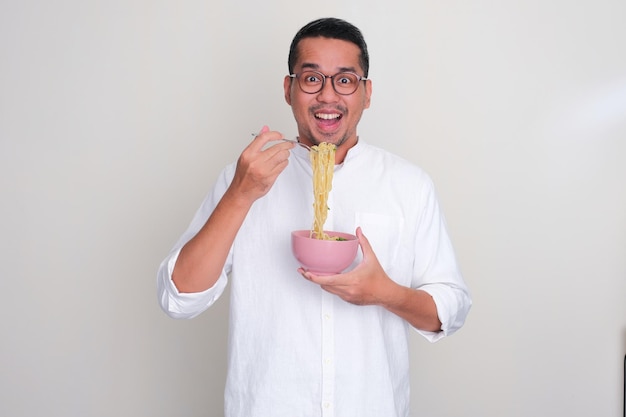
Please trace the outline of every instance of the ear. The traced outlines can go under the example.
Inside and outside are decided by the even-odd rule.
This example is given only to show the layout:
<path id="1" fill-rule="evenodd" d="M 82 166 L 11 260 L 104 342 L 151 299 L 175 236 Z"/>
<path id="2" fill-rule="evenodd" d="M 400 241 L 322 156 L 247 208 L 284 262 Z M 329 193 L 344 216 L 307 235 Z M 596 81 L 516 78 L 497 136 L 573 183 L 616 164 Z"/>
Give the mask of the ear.
<path id="1" fill-rule="evenodd" d="M 368 80 L 365 81 L 365 92 L 364 105 L 364 109 L 370 108 L 372 89 L 372 81 L 368 79 Z"/>
<path id="2" fill-rule="evenodd" d="M 291 106 L 291 96 L 290 91 L 291 93 L 291 87 L 293 79 L 287 75 L 284 79 L 284 96 L 287 103 L 287 104 Z"/>

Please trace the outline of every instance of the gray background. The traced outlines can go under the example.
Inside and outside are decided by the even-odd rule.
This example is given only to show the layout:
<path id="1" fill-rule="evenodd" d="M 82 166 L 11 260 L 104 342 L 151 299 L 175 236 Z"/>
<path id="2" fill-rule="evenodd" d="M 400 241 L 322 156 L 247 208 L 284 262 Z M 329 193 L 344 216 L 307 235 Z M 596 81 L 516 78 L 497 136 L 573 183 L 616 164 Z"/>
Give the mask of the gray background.
<path id="1" fill-rule="evenodd" d="M 0 264 L 3 268 L 0 283 L 0 416 L 220 416 L 226 357 L 227 299 L 193 321 L 173 321 L 159 311 L 155 295 L 155 275 L 158 264 L 187 225 L 220 169 L 237 155 L 264 123 L 292 138 L 297 131 L 281 91 L 289 44 L 297 29 L 314 18 L 332 14 L 360 25 L 370 46 L 374 94 L 359 131 L 364 140 L 387 148 L 424 167 L 434 178 L 466 279 L 476 302 L 466 326 L 455 336 L 432 345 L 412 335 L 412 407 L 416 416 L 510 417 L 523 416 L 621 416 L 623 369 L 626 340 L 626 6 L 624 0 L 537 1 L 317 1 L 314 8 L 288 1 L 78 1 L 0 1 Z"/>

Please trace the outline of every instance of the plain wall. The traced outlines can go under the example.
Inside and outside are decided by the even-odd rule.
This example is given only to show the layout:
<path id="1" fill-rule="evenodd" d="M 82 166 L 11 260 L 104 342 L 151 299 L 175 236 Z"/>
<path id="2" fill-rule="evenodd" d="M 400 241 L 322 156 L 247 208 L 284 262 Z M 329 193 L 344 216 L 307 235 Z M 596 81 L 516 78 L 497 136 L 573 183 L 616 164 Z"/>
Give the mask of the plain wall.
<path id="1" fill-rule="evenodd" d="M 233 160 L 264 123 L 292 137 L 297 131 L 281 91 L 289 44 L 297 29 L 314 18 L 331 14 L 360 25 L 370 46 L 374 101 L 362 118 L 361 139 L 392 150 L 426 169 L 434 178 L 465 277 L 473 293 L 474 307 L 464 328 L 452 337 L 431 345 L 414 334 L 412 356 L 412 406 L 415 417 L 621 416 L 626 327 L 626 7 L 624 0 L 538 1 L 320 1 L 312 8 L 293 1 L 86 1 L 0 0 L 0 258 L 2 269 L 0 284 L 0 416 L 215 416 L 222 415 L 228 300 L 224 298 L 196 320 L 171 320 L 158 309 L 155 293 L 156 267 L 186 226 L 222 167 Z"/>

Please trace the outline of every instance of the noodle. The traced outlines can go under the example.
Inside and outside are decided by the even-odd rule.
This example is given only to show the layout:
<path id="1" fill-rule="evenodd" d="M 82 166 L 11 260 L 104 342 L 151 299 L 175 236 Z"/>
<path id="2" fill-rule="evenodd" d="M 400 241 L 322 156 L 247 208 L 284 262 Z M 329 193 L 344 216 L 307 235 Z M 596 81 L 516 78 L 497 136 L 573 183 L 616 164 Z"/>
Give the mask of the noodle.
<path id="1" fill-rule="evenodd" d="M 335 155 L 336 145 L 324 142 L 314 146 L 309 154 L 313 172 L 313 186 L 314 202 L 313 206 L 314 214 L 314 220 L 311 232 L 311 237 L 326 240 L 333 240 L 334 238 L 325 234 L 323 228 L 326 221 L 329 208 L 327 203 L 329 193 L 332 188 L 332 183 L 335 161 Z"/>

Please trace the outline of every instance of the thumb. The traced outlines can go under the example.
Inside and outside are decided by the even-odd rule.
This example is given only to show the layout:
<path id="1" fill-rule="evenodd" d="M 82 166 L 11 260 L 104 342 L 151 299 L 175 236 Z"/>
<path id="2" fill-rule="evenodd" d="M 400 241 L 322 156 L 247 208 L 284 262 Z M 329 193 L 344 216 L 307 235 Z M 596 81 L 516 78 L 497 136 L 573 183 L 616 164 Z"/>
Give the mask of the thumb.
<path id="1" fill-rule="evenodd" d="M 363 253 L 364 257 L 368 254 L 372 252 L 372 249 L 370 244 L 368 240 L 364 234 L 363 233 L 361 227 L 357 227 L 356 231 L 356 235 L 357 237 Z"/>

